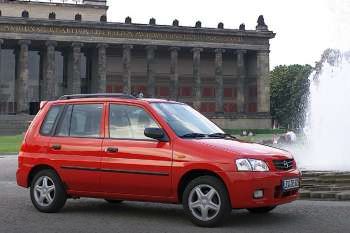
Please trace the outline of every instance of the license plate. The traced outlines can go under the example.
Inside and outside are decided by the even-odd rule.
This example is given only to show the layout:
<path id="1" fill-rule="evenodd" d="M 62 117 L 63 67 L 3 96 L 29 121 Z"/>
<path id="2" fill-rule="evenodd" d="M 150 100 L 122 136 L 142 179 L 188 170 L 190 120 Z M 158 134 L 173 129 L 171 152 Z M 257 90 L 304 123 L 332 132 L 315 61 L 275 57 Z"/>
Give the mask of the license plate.
<path id="1" fill-rule="evenodd" d="M 299 187 L 299 178 L 296 178 L 292 179 L 287 179 L 282 181 L 282 189 L 283 191 L 287 191 L 295 189 L 298 189 Z"/>

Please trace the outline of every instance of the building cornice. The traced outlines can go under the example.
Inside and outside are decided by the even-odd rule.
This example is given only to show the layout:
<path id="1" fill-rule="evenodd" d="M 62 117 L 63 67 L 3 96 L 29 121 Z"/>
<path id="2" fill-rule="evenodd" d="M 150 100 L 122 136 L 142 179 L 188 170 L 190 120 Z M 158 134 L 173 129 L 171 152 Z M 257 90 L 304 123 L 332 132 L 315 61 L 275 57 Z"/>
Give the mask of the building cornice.
<path id="1" fill-rule="evenodd" d="M 242 31 L 234 29 L 195 28 L 191 27 L 160 25 L 134 24 L 116 23 L 109 23 L 80 21 L 54 20 L 32 19 L 26 19 L 14 17 L 0 17 L 0 32 L 3 36 L 15 33 L 27 37 L 33 35 L 38 38 L 48 36 L 53 36 L 57 38 L 76 38 L 81 41 L 102 42 L 110 43 L 114 41 L 119 42 L 127 40 L 138 43 L 148 42 L 174 42 L 172 43 L 160 43 L 160 44 L 176 46 L 177 45 L 182 46 L 187 43 L 190 46 L 198 45 L 201 47 L 211 47 L 215 46 L 225 48 L 223 45 L 238 45 L 243 44 L 252 46 L 251 49 L 259 49 L 264 50 L 268 49 L 269 43 L 269 39 L 274 38 L 275 34 L 271 31 L 260 31 L 252 30 Z"/>
<path id="2" fill-rule="evenodd" d="M 191 34 L 219 35 L 226 36 L 257 37 L 271 39 L 275 37 L 275 33 L 272 31 L 244 30 L 244 31 L 237 29 L 228 29 L 206 28 L 199 28 L 184 26 L 157 25 L 143 24 L 138 24 L 134 23 L 130 24 L 113 22 L 105 22 L 85 21 L 63 20 L 28 19 L 24 19 L 20 17 L 0 17 L 0 24 L 9 23 L 27 25 L 59 26 L 74 27 L 87 28 L 106 29 L 115 30 L 122 29 L 126 29 L 132 31 L 141 31 L 164 32 L 173 32 Z"/>

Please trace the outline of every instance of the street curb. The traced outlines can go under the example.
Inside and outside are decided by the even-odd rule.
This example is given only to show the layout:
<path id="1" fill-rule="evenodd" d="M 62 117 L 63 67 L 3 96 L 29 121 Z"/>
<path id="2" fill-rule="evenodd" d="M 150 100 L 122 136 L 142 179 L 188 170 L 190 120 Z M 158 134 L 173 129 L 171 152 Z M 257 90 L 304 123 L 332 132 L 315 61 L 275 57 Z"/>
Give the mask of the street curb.
<path id="1" fill-rule="evenodd" d="M 9 156 L 16 156 L 19 154 L 17 153 L 0 153 L 0 157 Z"/>

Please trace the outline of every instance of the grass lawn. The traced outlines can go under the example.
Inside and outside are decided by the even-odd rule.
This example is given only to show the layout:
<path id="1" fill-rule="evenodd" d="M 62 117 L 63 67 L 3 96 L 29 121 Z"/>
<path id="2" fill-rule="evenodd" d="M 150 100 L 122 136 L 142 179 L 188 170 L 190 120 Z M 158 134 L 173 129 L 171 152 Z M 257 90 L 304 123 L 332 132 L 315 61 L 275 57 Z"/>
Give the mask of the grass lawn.
<path id="1" fill-rule="evenodd" d="M 242 140 L 252 142 L 261 142 L 265 140 L 272 140 L 273 136 L 273 134 L 257 134 L 254 136 L 247 136 L 233 135 L 236 137 Z"/>
<path id="2" fill-rule="evenodd" d="M 0 136 L 0 153 L 4 154 L 7 153 L 14 153 L 18 152 L 22 141 L 23 137 L 22 135 L 18 135 L 14 136 Z"/>

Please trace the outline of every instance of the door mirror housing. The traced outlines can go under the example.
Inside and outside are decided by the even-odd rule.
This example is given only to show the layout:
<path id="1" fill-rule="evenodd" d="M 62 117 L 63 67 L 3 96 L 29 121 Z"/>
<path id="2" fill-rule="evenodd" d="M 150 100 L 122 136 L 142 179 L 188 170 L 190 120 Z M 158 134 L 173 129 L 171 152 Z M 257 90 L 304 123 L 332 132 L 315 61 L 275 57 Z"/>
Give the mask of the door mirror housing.
<path id="1" fill-rule="evenodd" d="M 158 140 L 159 141 L 164 142 L 168 142 L 169 140 L 163 129 L 159 128 L 146 128 L 144 131 L 144 135 L 147 137 Z"/>

